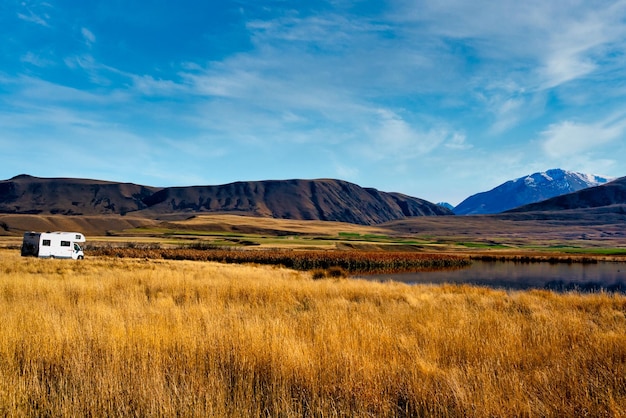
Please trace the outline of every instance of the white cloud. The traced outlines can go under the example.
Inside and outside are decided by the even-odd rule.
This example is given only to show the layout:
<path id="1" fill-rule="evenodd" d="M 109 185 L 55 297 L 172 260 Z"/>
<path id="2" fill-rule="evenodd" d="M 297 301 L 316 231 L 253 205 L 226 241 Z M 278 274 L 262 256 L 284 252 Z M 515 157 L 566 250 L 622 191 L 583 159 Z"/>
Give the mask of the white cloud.
<path id="1" fill-rule="evenodd" d="M 129 75 L 132 80 L 133 89 L 141 95 L 150 96 L 169 96 L 184 93 L 190 93 L 186 87 L 171 80 L 156 79 L 149 75 L 138 76 L 134 75 Z"/>
<path id="2" fill-rule="evenodd" d="M 248 22 L 247 27 L 250 31 L 254 40 L 260 48 L 265 48 L 268 40 L 274 43 L 281 42 L 292 46 L 314 45 L 325 53 L 349 49 L 361 36 L 370 37 L 375 37 L 377 33 L 385 32 L 390 29 L 388 25 L 371 22 L 365 19 L 349 19 L 345 16 L 334 14 L 325 14 L 303 18 L 296 15 L 281 17 L 267 21 L 254 21 Z"/>
<path id="3" fill-rule="evenodd" d="M 18 18 L 22 20 L 42 26 L 46 27 L 50 27 L 48 22 L 49 16 L 45 15 L 41 16 L 36 14 L 29 10 L 25 13 L 17 13 Z"/>
<path id="4" fill-rule="evenodd" d="M 610 119 L 599 123 L 587 124 L 570 121 L 565 121 L 551 125 L 541 134 L 542 138 L 542 146 L 547 155 L 551 157 L 565 157 L 579 154 L 596 149 L 602 146 L 624 137 L 626 130 L 626 119 L 620 119 L 616 120 Z"/>
<path id="5" fill-rule="evenodd" d="M 227 68 L 219 64 L 218 68 L 208 70 L 198 74 L 186 73 L 181 74 L 186 83 L 192 86 L 194 92 L 201 95 L 240 99 L 254 96 L 252 90 L 257 90 L 268 84 L 268 80 L 263 80 L 254 72 L 238 66 Z"/>
<path id="6" fill-rule="evenodd" d="M 445 146 L 447 148 L 455 150 L 466 150 L 470 149 L 474 146 L 466 142 L 466 135 L 459 133 L 454 133 L 449 140 L 446 141 Z"/>
<path id="7" fill-rule="evenodd" d="M 343 124 L 363 112 L 364 105 L 356 90 L 341 85 L 339 81 L 334 79 L 336 73 L 328 71 L 328 63 L 313 56 L 283 53 L 279 51 L 269 50 L 242 56 L 235 56 L 219 63 L 210 63 L 208 67 L 200 70 L 186 65 L 187 71 L 179 73 L 181 83 L 189 94 L 209 102 L 219 102 L 219 106 L 226 109 L 238 109 L 237 123 L 245 125 L 262 117 L 273 125 L 280 121 L 291 124 L 298 123 L 309 124 L 316 120 Z M 224 113 L 222 109 L 216 109 L 219 113 Z"/>
<path id="8" fill-rule="evenodd" d="M 265 79 L 271 74 L 283 83 L 298 82 L 297 87 L 311 85 L 315 87 L 360 96 L 365 95 L 371 97 L 435 90 L 442 87 L 453 89 L 450 77 L 442 81 L 443 75 L 456 70 L 450 61 L 457 59 L 452 55 L 441 54 L 438 42 L 404 34 L 399 29 L 384 21 L 355 16 L 344 16 L 331 13 L 302 17 L 296 14 L 265 21 L 252 21 L 246 26 L 257 49 L 249 53 L 239 55 L 228 61 L 229 65 L 236 64 L 243 65 Z M 250 66 L 254 60 L 256 65 Z"/>
<path id="9" fill-rule="evenodd" d="M 616 2 L 598 7 L 590 3 L 588 8 L 581 8 L 574 16 L 566 15 L 556 22 L 546 43 L 542 67 L 540 71 L 544 80 L 542 88 L 551 88 L 583 77 L 599 69 L 598 58 L 602 56 L 606 49 L 617 47 L 623 49 L 626 32 L 622 20 L 626 11 L 625 2 Z"/>
<path id="10" fill-rule="evenodd" d="M 626 2 L 622 0 L 602 0 L 595 2 L 582 2 L 578 0 L 565 0 L 557 2 L 504 0 L 497 2 L 486 0 L 467 1 L 461 0 L 443 0 L 435 2 L 406 0 L 394 0 L 390 18 L 415 39 L 441 43 L 443 47 L 432 50 L 421 49 L 440 63 L 447 53 L 454 54 L 454 48 L 447 51 L 446 46 L 458 44 L 462 49 L 469 50 L 473 54 L 469 72 L 456 76 L 468 78 L 468 83 L 473 89 L 501 96 L 500 102 L 506 103 L 509 90 L 492 89 L 494 81 L 500 85 L 515 84 L 524 91 L 529 103 L 536 102 L 532 96 L 577 80 L 587 80 L 593 77 L 603 76 L 623 69 L 622 57 L 626 48 Z M 499 116 L 495 131 L 501 132 L 518 123 L 512 113 L 503 118 Z M 447 73 L 456 70 L 446 68 Z"/>
<path id="11" fill-rule="evenodd" d="M 507 8 L 512 7 L 508 13 L 497 6 L 489 9 L 485 14 L 497 16 L 471 19 L 471 29 L 459 32 L 459 36 L 468 36 L 471 42 L 475 37 L 486 41 L 473 41 L 479 48 L 476 53 L 489 61 L 485 68 L 494 74 L 490 80 L 477 86 L 486 96 L 487 110 L 496 118 L 491 129 L 492 134 L 499 135 L 523 123 L 528 123 L 546 112 L 549 106 L 546 102 L 551 95 L 566 105 L 583 107 L 601 97 L 614 95 L 615 88 L 622 82 L 612 82 L 615 78 L 620 79 L 624 66 L 623 57 L 626 50 L 626 1 L 580 2 L 576 0 L 567 0 L 559 3 L 538 1 L 516 2 L 503 1 L 499 3 Z M 493 51 L 503 51 L 502 59 L 491 60 L 495 55 Z M 522 14 L 518 8 L 524 8 L 527 12 Z M 565 125 L 561 128 L 565 130 L 572 128 Z M 480 6 L 472 4 L 479 11 Z"/>
<path id="12" fill-rule="evenodd" d="M 94 34 L 88 29 L 84 27 L 81 29 L 81 33 L 87 45 L 90 46 L 96 42 L 96 38 Z"/>
<path id="13" fill-rule="evenodd" d="M 495 94 L 488 99 L 488 109 L 495 117 L 495 121 L 491 128 L 492 133 L 496 134 L 500 134 L 517 125 L 526 115 L 526 111 L 525 107 L 527 104 L 525 100 L 518 95 L 511 95 Z"/>
<path id="14" fill-rule="evenodd" d="M 363 129 L 369 141 L 361 146 L 365 147 L 362 152 L 372 160 L 378 160 L 390 158 L 401 160 L 406 160 L 430 153 L 448 139 L 452 135 L 445 129 L 432 128 L 428 130 L 417 129 L 396 113 L 388 109 L 378 109 L 374 121 Z"/>
<path id="15" fill-rule="evenodd" d="M 54 64 L 51 60 L 41 57 L 41 56 L 29 51 L 20 58 L 22 62 L 28 63 L 35 66 L 43 68 L 51 66 Z"/>
<path id="16" fill-rule="evenodd" d="M 64 60 L 65 65 L 72 70 L 82 70 L 88 75 L 90 80 L 94 85 L 103 86 L 110 86 L 115 84 L 113 77 L 121 77 L 125 80 L 132 79 L 133 75 L 119 70 L 113 67 L 103 64 L 97 60 L 97 58 L 90 54 L 81 54 L 77 55 L 67 56 Z"/>
<path id="17" fill-rule="evenodd" d="M 32 77 L 22 76 L 14 79 L 6 78 L 0 80 L 13 94 L 4 96 L 4 101 L 10 104 L 12 110 L 25 106 L 34 108 L 38 108 L 52 104 L 64 103 L 69 106 L 76 106 L 82 109 L 86 104 L 93 105 L 106 105 L 110 104 L 117 105 L 128 102 L 131 99 L 127 93 L 119 91 L 114 91 L 98 94 L 46 81 Z"/>

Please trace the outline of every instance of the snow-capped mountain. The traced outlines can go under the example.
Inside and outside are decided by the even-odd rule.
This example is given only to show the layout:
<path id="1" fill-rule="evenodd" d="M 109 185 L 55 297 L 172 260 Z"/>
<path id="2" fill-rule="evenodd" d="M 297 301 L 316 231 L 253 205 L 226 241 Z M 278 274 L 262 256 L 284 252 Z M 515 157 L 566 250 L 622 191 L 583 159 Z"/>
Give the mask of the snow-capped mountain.
<path id="1" fill-rule="evenodd" d="M 489 214 L 498 213 L 524 205 L 541 201 L 554 197 L 578 191 L 587 188 L 607 183 L 613 179 L 595 175 L 586 174 L 558 169 L 552 169 L 545 172 L 536 173 L 504 183 L 489 191 L 476 194 L 469 197 L 454 208 L 454 213 L 458 215 Z"/>

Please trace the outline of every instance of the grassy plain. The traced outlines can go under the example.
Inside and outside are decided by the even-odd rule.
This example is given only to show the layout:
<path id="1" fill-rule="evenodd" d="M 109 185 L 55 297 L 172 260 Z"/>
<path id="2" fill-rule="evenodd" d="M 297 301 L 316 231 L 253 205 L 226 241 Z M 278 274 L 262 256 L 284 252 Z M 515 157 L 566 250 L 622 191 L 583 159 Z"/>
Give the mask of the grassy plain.
<path id="1" fill-rule="evenodd" d="M 170 247 L 200 243 L 222 246 L 254 246 L 278 248 L 302 248 L 384 250 L 490 252 L 512 253 L 527 252 L 573 254 L 605 254 L 626 256 L 626 234 L 623 216 L 593 216 L 575 213 L 568 217 L 548 213 L 541 216 L 518 214 L 494 216 L 458 216 L 416 217 L 374 226 L 355 225 L 347 223 L 264 218 L 229 214 L 199 214 L 194 216 L 174 215 L 159 220 L 139 217 L 110 215 L 92 216 L 32 215 L 0 214 L 0 247 L 19 244 L 24 231 L 34 230 L 38 231 L 75 230 L 86 234 L 90 246 L 109 245 L 123 246 L 129 243 L 145 245 L 154 244 Z"/>
<path id="2" fill-rule="evenodd" d="M 207 262 L 95 257 L 79 262 L 22 258 L 17 251 L 0 250 L 0 416 L 215 416 L 250 417 L 365 416 L 390 417 L 413 416 L 484 417 L 626 416 L 626 296 L 617 294 L 558 294 L 546 291 L 510 292 L 463 286 L 420 286 L 337 279 L 313 280 L 308 273 L 267 266 L 229 265 Z"/>
<path id="3" fill-rule="evenodd" d="M 111 238 L 147 236 L 163 240 L 178 240 L 211 242 L 220 245 L 239 245 L 243 243 L 269 247 L 344 249 L 399 249 L 415 251 L 432 251 L 521 253 L 588 254 L 626 256 L 626 233 L 621 219 L 587 218 L 573 215 L 571 219 L 554 219 L 547 215 L 542 219 L 523 215 L 493 216 L 462 216 L 416 217 L 375 226 L 356 225 L 338 222 L 308 221 L 260 218 L 223 214 L 207 214 L 184 219 L 161 222 L 158 230 L 153 226 L 135 227 L 111 234 Z"/>

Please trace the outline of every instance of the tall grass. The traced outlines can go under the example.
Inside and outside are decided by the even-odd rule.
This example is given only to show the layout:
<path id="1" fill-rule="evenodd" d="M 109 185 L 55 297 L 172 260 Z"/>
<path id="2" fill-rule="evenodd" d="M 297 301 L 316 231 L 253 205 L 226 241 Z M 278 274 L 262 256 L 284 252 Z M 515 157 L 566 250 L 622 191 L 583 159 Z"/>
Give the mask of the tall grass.
<path id="1" fill-rule="evenodd" d="M 80 262 L 21 258 L 14 252 L 0 251 L 0 416 L 280 416 L 464 416 L 626 416 L 626 296 L 614 294 L 557 294 L 546 291 L 509 292 L 464 286 L 417 286 L 349 280 L 312 280 L 310 274 L 267 266 L 256 267 L 205 262 L 103 258 Z"/>

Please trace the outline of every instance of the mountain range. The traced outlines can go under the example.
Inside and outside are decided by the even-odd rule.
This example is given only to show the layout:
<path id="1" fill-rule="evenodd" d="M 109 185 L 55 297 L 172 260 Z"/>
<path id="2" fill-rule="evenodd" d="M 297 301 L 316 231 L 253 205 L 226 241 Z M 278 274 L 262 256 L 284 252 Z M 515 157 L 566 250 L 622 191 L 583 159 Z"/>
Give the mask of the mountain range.
<path id="1" fill-rule="evenodd" d="M 554 197 L 571 193 L 588 188 L 605 184 L 614 179 L 558 169 L 552 169 L 547 171 L 535 173 L 506 182 L 488 191 L 472 195 L 453 208 L 453 212 L 458 215 L 494 214 L 503 212 L 511 209 L 538 202 Z"/>
<path id="2" fill-rule="evenodd" d="M 288 219 L 337 221 L 368 225 L 417 216 L 452 215 L 451 211 L 421 199 L 398 193 L 383 192 L 372 188 L 364 188 L 346 181 L 329 179 L 307 180 L 280 180 L 239 182 L 222 185 L 156 188 L 129 183 L 120 183 L 97 180 L 65 178 L 40 178 L 27 175 L 21 175 L 0 182 L 0 213 L 81 215 L 134 214 L 154 218 L 175 214 L 218 213 L 232 213 Z"/>
<path id="3" fill-rule="evenodd" d="M 203 213 L 234 214 L 283 219 L 337 221 L 365 225 L 374 225 L 422 216 L 454 215 L 449 209 L 418 198 L 398 193 L 385 192 L 335 179 L 247 181 L 214 186 L 169 187 L 163 188 L 98 180 L 67 178 L 40 178 L 27 175 L 21 175 L 0 182 L 0 213 L 9 214 L 98 216 L 107 215 L 131 215 L 136 219 L 180 219 Z M 498 204 L 499 216 L 533 218 L 558 217 L 597 216 L 601 218 L 610 214 L 626 213 L 626 177 L 605 183 L 607 179 L 559 170 L 550 170 L 508 182 L 490 191 L 470 197 L 465 202 L 477 202 L 479 197 L 490 204 L 483 203 L 481 207 L 493 209 Z M 517 205 L 529 196 L 536 200 L 557 192 L 565 193 L 570 187 L 579 188 L 595 182 L 603 184 L 521 206 Z"/>

